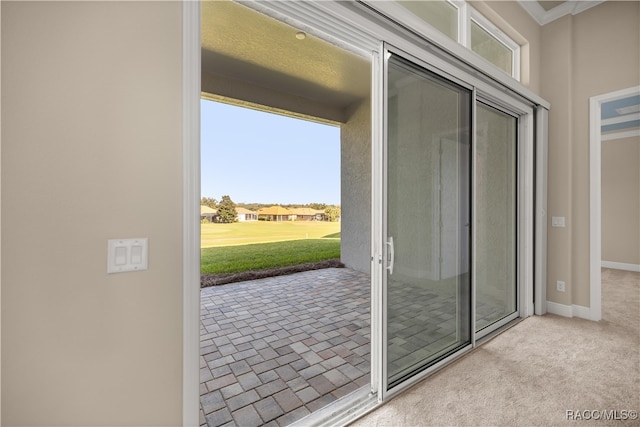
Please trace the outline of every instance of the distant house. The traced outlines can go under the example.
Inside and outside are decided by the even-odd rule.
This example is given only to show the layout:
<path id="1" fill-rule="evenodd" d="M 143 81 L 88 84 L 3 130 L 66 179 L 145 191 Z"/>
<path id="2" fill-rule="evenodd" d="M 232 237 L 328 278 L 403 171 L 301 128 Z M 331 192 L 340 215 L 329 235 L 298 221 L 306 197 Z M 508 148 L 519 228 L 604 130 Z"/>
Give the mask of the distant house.
<path id="1" fill-rule="evenodd" d="M 206 218 L 207 220 L 214 223 L 218 215 L 217 210 L 209 207 L 210 206 L 201 205 L 200 211 L 200 215 L 201 221 Z"/>
<path id="2" fill-rule="evenodd" d="M 263 208 L 258 211 L 258 217 L 263 220 L 270 221 L 291 221 L 295 220 L 295 215 L 292 211 L 281 206 L 276 205 L 268 208 Z"/>
<path id="3" fill-rule="evenodd" d="M 257 221 L 258 219 L 258 213 L 245 208 L 240 207 L 236 207 L 237 217 L 238 222 Z"/>
<path id="4" fill-rule="evenodd" d="M 310 208 L 295 208 L 291 210 L 296 217 L 295 219 L 299 221 L 320 221 L 324 220 L 325 216 L 324 211 Z"/>

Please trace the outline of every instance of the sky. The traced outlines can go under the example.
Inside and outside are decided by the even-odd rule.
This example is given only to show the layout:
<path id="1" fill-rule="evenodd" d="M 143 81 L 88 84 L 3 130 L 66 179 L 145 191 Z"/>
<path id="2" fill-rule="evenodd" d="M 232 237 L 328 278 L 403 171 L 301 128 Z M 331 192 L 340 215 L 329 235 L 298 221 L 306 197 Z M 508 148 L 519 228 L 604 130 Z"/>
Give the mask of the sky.
<path id="1" fill-rule="evenodd" d="M 224 195 L 229 195 L 235 203 L 303 204 L 311 203 L 340 204 L 340 128 L 336 127 L 201 99 L 201 197 L 212 197 L 218 200 Z"/>

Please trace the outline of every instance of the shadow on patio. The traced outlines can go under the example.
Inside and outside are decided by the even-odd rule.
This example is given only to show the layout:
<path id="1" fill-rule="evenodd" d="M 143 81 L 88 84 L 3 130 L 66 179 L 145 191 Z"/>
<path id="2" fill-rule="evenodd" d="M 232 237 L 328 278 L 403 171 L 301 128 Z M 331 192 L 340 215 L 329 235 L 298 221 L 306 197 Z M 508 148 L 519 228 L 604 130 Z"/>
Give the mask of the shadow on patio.
<path id="1" fill-rule="evenodd" d="M 369 383 L 370 362 L 370 275 L 343 268 L 331 268 L 201 289 L 200 419 L 201 426 L 237 425 L 241 426 L 264 425 L 281 426 L 290 424 Z"/>

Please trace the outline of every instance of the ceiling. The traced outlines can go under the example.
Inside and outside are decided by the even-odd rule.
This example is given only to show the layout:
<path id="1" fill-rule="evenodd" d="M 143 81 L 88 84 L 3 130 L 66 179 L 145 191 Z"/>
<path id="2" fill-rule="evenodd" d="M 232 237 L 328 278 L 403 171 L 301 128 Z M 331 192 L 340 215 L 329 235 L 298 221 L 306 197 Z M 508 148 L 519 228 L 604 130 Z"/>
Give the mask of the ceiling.
<path id="1" fill-rule="evenodd" d="M 623 98 L 602 103 L 601 108 L 601 131 L 604 137 L 609 135 L 609 140 L 615 134 L 621 134 L 625 135 L 632 131 L 636 130 L 636 133 L 640 135 L 640 93 Z"/>
<path id="2" fill-rule="evenodd" d="M 543 25 L 570 14 L 575 15 L 599 4 L 606 0 L 581 0 L 559 1 L 552 1 L 540 0 L 536 1 L 528 0 L 517 0 L 520 4 L 536 21 L 539 25 Z"/>
<path id="3" fill-rule="evenodd" d="M 368 60 L 346 51 L 309 34 L 299 34 L 299 30 L 259 13 L 240 4 L 229 1 L 203 1 L 202 6 L 202 57 L 203 91 L 222 99 L 266 108 L 338 122 L 347 121 L 351 106 L 369 97 L 370 87 L 370 64 Z"/>
<path id="4" fill-rule="evenodd" d="M 536 2 L 547 12 L 554 8 L 566 3 L 566 1 L 553 1 L 544 0 Z"/>
<path id="5" fill-rule="evenodd" d="M 346 51 L 310 34 L 301 34 L 300 30 L 257 12 L 239 3 L 226 1 L 202 1 L 202 50 L 202 84 L 203 96 L 240 105 L 327 122 L 342 123 L 347 121 L 353 106 L 370 97 L 370 60 Z M 542 1 L 518 0 L 521 4 L 541 26 L 567 14 L 575 14 L 601 3 L 601 0 L 589 1 Z"/>

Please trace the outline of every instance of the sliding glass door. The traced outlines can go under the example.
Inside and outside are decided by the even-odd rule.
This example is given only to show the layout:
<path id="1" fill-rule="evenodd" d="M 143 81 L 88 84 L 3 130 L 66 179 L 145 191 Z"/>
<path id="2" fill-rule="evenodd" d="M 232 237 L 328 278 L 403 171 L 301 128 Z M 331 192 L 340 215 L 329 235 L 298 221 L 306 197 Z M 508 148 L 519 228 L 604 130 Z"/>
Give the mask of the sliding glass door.
<path id="1" fill-rule="evenodd" d="M 386 354 L 386 382 L 390 389 L 471 343 L 470 211 L 470 168 L 472 91 L 417 66 L 393 54 L 388 60 L 387 111 L 386 235 L 387 239 L 386 293 L 387 327 Z"/>
<path id="2" fill-rule="evenodd" d="M 493 325 L 506 323 L 517 316 L 517 179 L 517 118 L 492 106 L 478 102 L 476 110 L 476 131 L 475 182 L 476 196 L 475 213 L 476 225 L 475 229 L 476 243 L 475 271 L 476 311 L 475 329 L 479 336 L 491 331 Z"/>
<path id="3" fill-rule="evenodd" d="M 521 116 L 472 86 L 393 51 L 388 51 L 385 64 L 385 140 L 383 152 L 383 234 L 385 244 L 383 254 L 383 394 L 389 396 L 473 347 L 477 340 L 519 317 L 519 264 L 519 189 L 520 184 L 518 138 L 520 132 Z"/>

